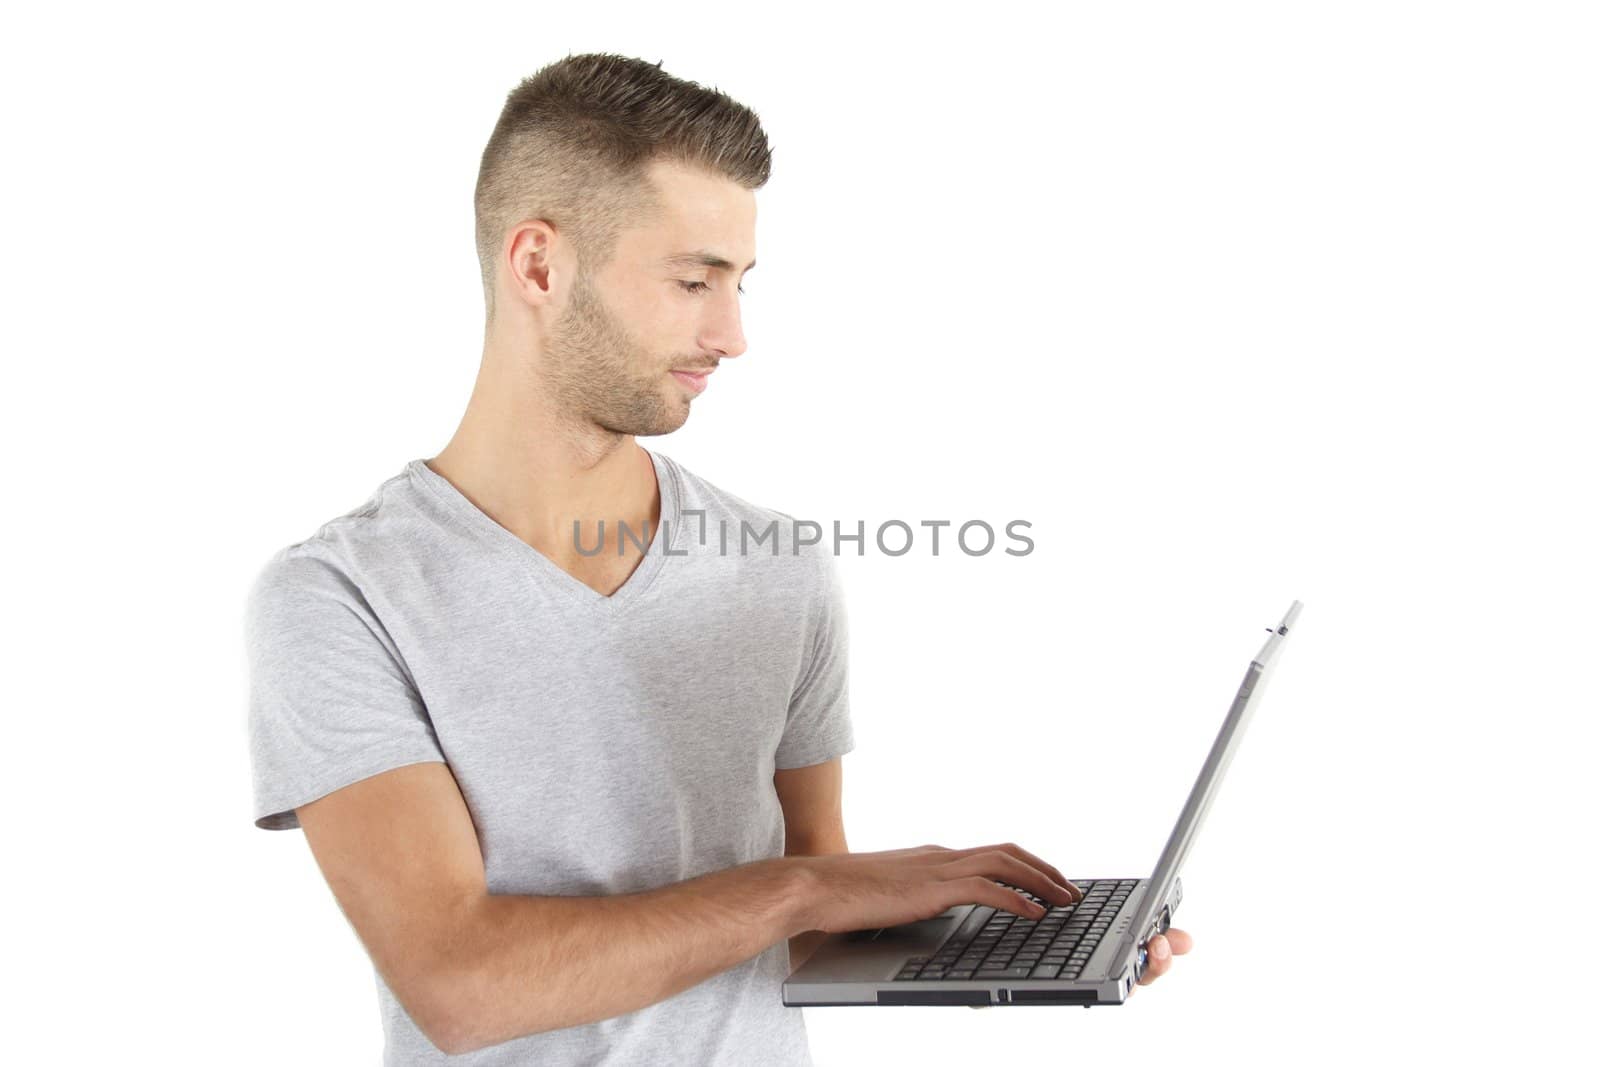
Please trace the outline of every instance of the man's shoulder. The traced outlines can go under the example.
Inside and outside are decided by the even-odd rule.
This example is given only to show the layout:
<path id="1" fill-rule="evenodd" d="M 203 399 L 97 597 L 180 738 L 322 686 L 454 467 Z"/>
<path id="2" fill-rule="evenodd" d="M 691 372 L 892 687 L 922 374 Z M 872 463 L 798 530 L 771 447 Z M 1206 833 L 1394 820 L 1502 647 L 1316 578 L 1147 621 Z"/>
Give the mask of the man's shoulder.
<path id="1" fill-rule="evenodd" d="M 826 540 L 818 535 L 824 525 L 771 506 L 757 503 L 742 495 L 727 489 L 696 473 L 680 462 L 663 455 L 678 480 L 677 497 L 681 523 L 691 536 L 699 535 L 703 542 L 715 546 L 727 545 L 727 552 L 816 559 Z"/>
<path id="2" fill-rule="evenodd" d="M 418 527 L 415 505 L 407 498 L 412 489 L 407 471 L 403 471 L 381 482 L 363 502 L 319 524 L 310 534 L 276 549 L 258 568 L 252 584 L 252 597 L 327 596 L 351 590 L 375 562 L 398 559 L 403 544 L 415 540 Z"/>
<path id="3" fill-rule="evenodd" d="M 756 503 L 744 496 L 727 489 L 690 469 L 681 462 L 663 454 L 669 466 L 679 477 L 679 510 L 699 510 L 735 520 L 764 521 L 793 518 L 785 512 Z"/>

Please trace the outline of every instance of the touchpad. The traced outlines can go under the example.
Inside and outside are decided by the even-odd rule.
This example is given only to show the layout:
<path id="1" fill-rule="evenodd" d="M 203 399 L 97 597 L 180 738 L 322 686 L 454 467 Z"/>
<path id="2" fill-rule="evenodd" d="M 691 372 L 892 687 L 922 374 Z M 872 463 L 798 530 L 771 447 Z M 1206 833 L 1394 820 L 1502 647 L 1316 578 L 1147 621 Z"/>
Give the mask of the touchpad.
<path id="1" fill-rule="evenodd" d="M 956 905 L 935 917 L 883 928 L 852 931 L 845 935 L 845 939 L 851 941 L 876 941 L 882 943 L 894 943 L 906 941 L 926 941 L 930 936 L 943 935 L 951 920 L 960 917 L 967 908 L 962 905 Z"/>

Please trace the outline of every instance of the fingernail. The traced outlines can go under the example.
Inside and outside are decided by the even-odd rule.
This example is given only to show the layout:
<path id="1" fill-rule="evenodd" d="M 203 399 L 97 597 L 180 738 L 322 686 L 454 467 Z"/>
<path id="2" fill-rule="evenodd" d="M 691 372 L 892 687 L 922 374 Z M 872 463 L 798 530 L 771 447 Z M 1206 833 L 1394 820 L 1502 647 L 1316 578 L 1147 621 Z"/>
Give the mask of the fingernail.
<path id="1" fill-rule="evenodd" d="M 1157 942 L 1154 948 L 1154 954 L 1157 958 L 1166 959 L 1170 954 L 1170 948 L 1164 939 Z"/>

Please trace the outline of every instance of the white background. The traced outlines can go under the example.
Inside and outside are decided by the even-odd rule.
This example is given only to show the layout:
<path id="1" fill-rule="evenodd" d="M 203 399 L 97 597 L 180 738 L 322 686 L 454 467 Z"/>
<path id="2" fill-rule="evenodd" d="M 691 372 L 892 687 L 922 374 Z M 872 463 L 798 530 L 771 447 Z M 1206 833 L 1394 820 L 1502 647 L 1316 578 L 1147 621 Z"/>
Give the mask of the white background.
<path id="1" fill-rule="evenodd" d="M 470 198 L 482 144 L 515 81 L 571 51 L 622 51 L 730 93 L 760 113 L 774 147 L 774 178 L 758 195 L 758 267 L 746 281 L 747 354 L 723 368 L 681 432 L 643 441 L 746 499 L 818 520 L 1030 520 L 1032 555 L 846 556 L 858 749 L 844 761 L 852 849 L 1019 842 L 1075 876 L 1148 874 L 1251 653 L 1294 597 L 1307 605 L 1189 861 L 1179 922 L 1197 941 L 1169 975 L 1116 1010 L 808 1009 L 818 1065 L 1212 1061 L 1283 1063 L 1395 1062 L 1428 1052 L 1470 1063 L 1589 1053 L 1575 1014 L 1590 1005 L 1596 559 L 1597 33 L 1584 4 L 985 5 L 969 9 L 694 4 L 572 14 L 536 3 L 416 12 L 393 6 L 81 5 L 10 14 L 0 58 L 5 105 L 5 559 L 8 1059 L 21 1063 L 378 1063 L 381 1039 L 371 969 L 299 835 L 251 826 L 241 623 L 246 585 L 269 554 L 359 503 L 407 460 L 439 451 L 466 404 L 482 341 Z"/>

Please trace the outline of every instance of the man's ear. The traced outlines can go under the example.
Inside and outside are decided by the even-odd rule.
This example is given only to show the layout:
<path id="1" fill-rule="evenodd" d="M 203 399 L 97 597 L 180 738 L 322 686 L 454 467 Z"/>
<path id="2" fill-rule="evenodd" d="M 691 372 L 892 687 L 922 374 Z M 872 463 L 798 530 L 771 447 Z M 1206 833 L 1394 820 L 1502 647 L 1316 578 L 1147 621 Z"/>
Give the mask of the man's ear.
<path id="1" fill-rule="evenodd" d="M 558 241 L 558 231 L 546 220 L 534 218 L 524 220 L 511 227 L 507 232 L 500 266 L 506 285 L 531 307 L 546 307 L 558 302 L 562 296 L 554 290 L 563 272 L 556 266 L 562 243 Z"/>

